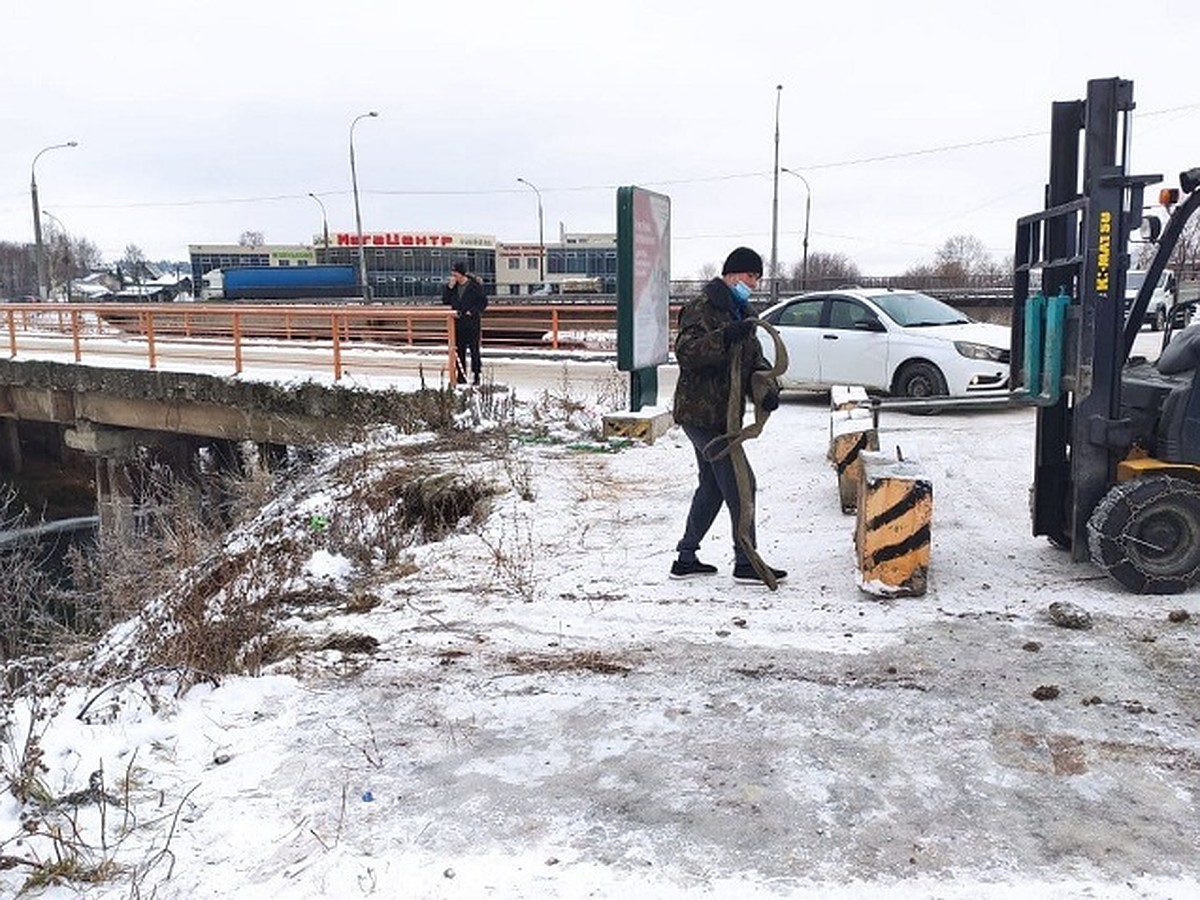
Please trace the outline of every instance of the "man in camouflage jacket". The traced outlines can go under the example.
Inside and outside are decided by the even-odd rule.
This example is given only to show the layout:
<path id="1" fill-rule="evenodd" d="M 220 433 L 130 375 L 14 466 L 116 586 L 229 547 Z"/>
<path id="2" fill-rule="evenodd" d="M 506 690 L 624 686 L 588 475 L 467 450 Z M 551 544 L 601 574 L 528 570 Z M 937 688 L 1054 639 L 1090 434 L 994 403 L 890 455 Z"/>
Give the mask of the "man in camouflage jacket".
<path id="1" fill-rule="evenodd" d="M 710 461 L 703 451 L 716 439 L 727 433 L 732 381 L 731 368 L 735 347 L 741 346 L 743 364 L 742 393 L 735 401 L 744 415 L 751 371 L 770 368 L 754 335 L 755 325 L 748 303 L 750 293 L 757 285 L 763 269 L 761 256 L 751 248 L 740 247 L 731 252 L 722 269 L 722 275 L 705 284 L 701 295 L 681 309 L 675 351 L 679 372 L 674 398 L 674 417 L 694 446 L 700 479 L 692 500 L 683 536 L 677 545 L 678 558 L 670 568 L 673 579 L 714 574 L 718 569 L 697 559 L 698 546 L 712 525 L 723 503 L 728 509 L 735 536 L 742 506 L 731 455 Z M 762 582 L 735 537 L 734 546 L 734 578 L 741 581 Z M 749 471 L 749 501 L 752 505 L 755 488 L 754 475 Z M 748 534 L 751 546 L 757 546 L 753 520 Z M 787 576 L 782 570 L 773 570 L 777 581 Z M 771 402 L 778 405 L 777 392 Z"/>

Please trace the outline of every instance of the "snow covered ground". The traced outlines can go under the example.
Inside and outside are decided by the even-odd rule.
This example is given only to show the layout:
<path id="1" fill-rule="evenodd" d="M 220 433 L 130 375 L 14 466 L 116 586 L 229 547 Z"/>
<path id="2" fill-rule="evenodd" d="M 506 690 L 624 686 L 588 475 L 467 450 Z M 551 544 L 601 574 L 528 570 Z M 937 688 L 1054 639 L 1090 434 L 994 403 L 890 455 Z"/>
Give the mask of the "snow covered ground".
<path id="1" fill-rule="evenodd" d="M 835 476 L 827 461 L 828 398 L 790 395 L 747 451 L 759 477 L 759 546 L 766 561 L 791 573 L 777 592 L 732 582 L 729 522 L 722 517 L 700 552 L 720 574 L 682 582 L 666 578 L 695 478 L 691 447 L 677 427 L 654 443 L 601 454 L 550 442 L 521 443 L 507 461 L 463 448 L 443 460 L 506 486 L 485 522 L 412 549 L 401 564 L 365 566 L 316 543 L 304 578 L 332 598 L 375 597 L 375 607 L 339 602 L 284 624 L 313 638 L 359 634 L 379 641 L 375 653 L 306 650 L 259 678 L 228 678 L 175 697 L 147 681 L 66 691 L 42 738 L 46 785 L 57 796 L 84 788 L 97 768 L 123 804 L 80 806 L 73 824 L 95 856 L 125 866 L 100 885 L 48 887 L 39 897 L 276 898 L 360 897 L 449 898 L 1182 898 L 1200 895 L 1196 794 L 1200 787 L 1200 666 L 1197 594 L 1138 598 L 1029 533 L 1027 491 L 1032 464 L 1034 415 L 1029 409 L 948 412 L 931 418 L 885 413 L 880 444 L 920 458 L 934 486 L 932 565 L 927 596 L 882 600 L 857 590 L 850 517 L 840 513 Z M 275 507 L 281 520 L 337 524 L 344 485 L 321 480 L 291 486 Z M 20 840 L 20 809 L 8 794 L 0 796 L 0 859 L 53 852 Z M 1092 613 L 1091 630 L 1057 628 L 1046 615 L 1051 601 L 1069 601 Z M 0 868 L 0 896 L 15 892 L 25 875 Z"/>

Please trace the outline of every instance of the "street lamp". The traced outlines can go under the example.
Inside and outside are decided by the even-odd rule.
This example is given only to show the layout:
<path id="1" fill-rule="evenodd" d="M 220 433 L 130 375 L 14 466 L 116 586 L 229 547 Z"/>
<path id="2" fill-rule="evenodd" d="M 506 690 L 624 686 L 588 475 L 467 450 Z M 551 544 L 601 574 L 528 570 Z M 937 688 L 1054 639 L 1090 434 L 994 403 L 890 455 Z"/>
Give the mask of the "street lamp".
<path id="1" fill-rule="evenodd" d="M 361 119 L 379 116 L 377 111 L 372 111 L 356 116 L 351 122 L 349 143 L 350 151 L 350 162 L 355 210 L 359 268 L 359 274 L 364 302 L 370 302 L 370 292 L 367 279 L 365 255 L 356 171 L 354 144 L 354 128 Z"/>
<path id="2" fill-rule="evenodd" d="M 774 187 L 772 213 L 772 235 L 770 285 L 770 299 L 772 304 L 778 300 L 778 283 L 777 274 L 778 258 L 777 254 L 778 236 L 778 204 L 779 182 L 779 145 L 780 141 L 779 116 L 781 93 L 783 85 L 779 84 L 777 88 L 775 119 L 774 148 Z"/>
<path id="3" fill-rule="evenodd" d="M 43 154 L 52 150 L 64 148 L 73 148 L 79 145 L 75 140 L 64 143 L 47 146 L 41 150 L 35 155 L 31 164 L 31 194 L 33 213 L 35 240 L 35 251 L 39 300 L 43 301 L 47 300 L 46 275 L 46 266 L 44 255 L 43 241 L 35 170 L 38 158 Z"/>
<path id="4" fill-rule="evenodd" d="M 315 193 L 309 191 L 308 195 L 317 202 L 322 212 L 323 228 L 323 242 L 325 254 L 325 262 L 329 263 L 329 233 L 326 209 L 323 203 Z M 360 231 L 360 244 L 361 242 L 361 229 Z"/>
<path id="5" fill-rule="evenodd" d="M 802 246 L 803 250 L 801 284 L 801 291 L 807 290 L 808 259 L 809 228 L 811 205 L 811 188 L 805 177 L 798 172 L 785 167 L 780 170 L 794 175 L 802 181 L 806 189 L 805 217 Z"/>
<path id="6" fill-rule="evenodd" d="M 535 193 L 537 198 L 539 237 L 539 286 L 544 284 L 544 261 L 545 255 L 542 199 L 539 189 L 533 184 L 524 178 L 518 177 L 517 181 L 524 184 L 532 189 Z"/>

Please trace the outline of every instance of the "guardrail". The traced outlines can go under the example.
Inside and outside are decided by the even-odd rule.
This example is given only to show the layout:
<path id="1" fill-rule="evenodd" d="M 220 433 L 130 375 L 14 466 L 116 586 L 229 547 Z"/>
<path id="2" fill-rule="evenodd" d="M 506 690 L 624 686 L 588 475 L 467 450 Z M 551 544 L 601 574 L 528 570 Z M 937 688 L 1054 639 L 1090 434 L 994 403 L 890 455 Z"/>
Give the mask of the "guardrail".
<path id="1" fill-rule="evenodd" d="M 184 342 L 198 345 L 200 359 L 212 360 L 221 356 L 216 347 L 227 347 L 235 375 L 245 371 L 247 348 L 265 342 L 310 341 L 329 345 L 329 359 L 335 381 L 343 376 L 342 352 L 353 344 L 370 343 L 435 349 L 443 355 L 446 373 L 454 372 L 454 314 L 446 309 L 406 309 L 366 306 L 305 306 L 206 304 L 21 303 L 0 305 L 11 359 L 65 348 L 75 362 L 83 362 L 87 353 L 109 353 L 114 339 L 120 340 L 123 351 L 134 347 L 133 358 L 141 357 L 150 370 L 158 367 L 161 344 Z"/>
<path id="2" fill-rule="evenodd" d="M 89 353 L 111 352 L 114 339 L 121 342 L 122 351 L 153 369 L 158 367 L 161 348 L 169 341 L 174 349 L 181 343 L 192 345 L 192 357 L 212 361 L 228 359 L 236 375 L 247 367 L 247 349 L 278 342 L 311 342 L 327 350 L 334 378 L 340 379 L 344 373 L 343 356 L 352 347 L 414 348 L 442 356 L 445 376 L 455 371 L 455 315 L 445 306 L 398 306 L 382 304 L 282 304 L 196 303 L 139 304 L 59 303 L 0 303 L 10 358 L 29 357 L 52 347 L 81 363 Z M 616 307 L 612 305 L 510 305 L 494 302 L 483 315 L 483 349 L 616 350 Z"/>

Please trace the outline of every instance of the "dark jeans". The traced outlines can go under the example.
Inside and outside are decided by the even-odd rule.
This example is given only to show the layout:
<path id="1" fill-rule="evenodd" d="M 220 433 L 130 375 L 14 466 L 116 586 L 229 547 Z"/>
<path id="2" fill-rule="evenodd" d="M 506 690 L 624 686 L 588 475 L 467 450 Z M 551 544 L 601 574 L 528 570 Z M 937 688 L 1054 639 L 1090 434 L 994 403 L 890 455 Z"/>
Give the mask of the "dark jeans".
<path id="1" fill-rule="evenodd" d="M 728 508 L 734 537 L 735 566 L 750 565 L 749 560 L 737 543 L 736 537 L 741 505 L 734 469 L 729 455 L 714 462 L 707 461 L 702 453 L 704 446 L 724 432 L 683 424 L 683 430 L 693 445 L 699 472 L 699 482 L 692 499 L 683 536 L 676 548 L 681 560 L 688 561 L 695 558 L 700 543 L 714 522 L 723 504 Z M 750 469 L 750 495 L 748 502 L 753 503 L 756 486 L 754 474 Z M 751 545 L 756 547 L 755 525 L 752 518 L 749 533 Z"/>
<path id="2" fill-rule="evenodd" d="M 481 324 L 478 316 L 458 316 L 455 323 L 456 351 L 459 363 L 459 376 L 464 381 L 467 373 L 467 352 L 470 351 L 471 373 L 475 376 L 479 376 L 481 369 L 480 339 L 481 335 Z"/>

